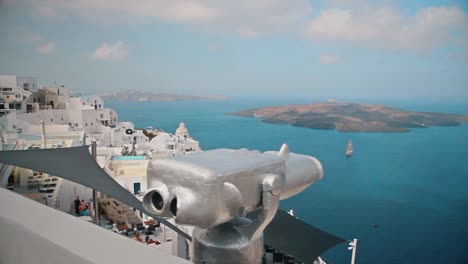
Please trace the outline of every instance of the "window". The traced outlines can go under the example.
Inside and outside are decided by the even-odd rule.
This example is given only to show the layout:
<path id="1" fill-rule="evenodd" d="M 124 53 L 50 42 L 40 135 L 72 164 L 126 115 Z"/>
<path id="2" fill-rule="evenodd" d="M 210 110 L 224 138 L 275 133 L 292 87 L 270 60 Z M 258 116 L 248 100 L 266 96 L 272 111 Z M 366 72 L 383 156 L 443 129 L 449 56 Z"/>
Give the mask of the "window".
<path id="1" fill-rule="evenodd" d="M 88 125 L 88 123 L 85 123 L 86 128 Z"/>
<path id="2" fill-rule="evenodd" d="M 90 125 L 93 126 L 93 122 L 91 122 Z"/>
<path id="3" fill-rule="evenodd" d="M 51 122 L 53 122 L 53 118 L 51 118 Z"/>
<path id="4" fill-rule="evenodd" d="M 12 88 L 3 88 L 0 90 L 5 91 L 11 91 L 14 89 Z"/>

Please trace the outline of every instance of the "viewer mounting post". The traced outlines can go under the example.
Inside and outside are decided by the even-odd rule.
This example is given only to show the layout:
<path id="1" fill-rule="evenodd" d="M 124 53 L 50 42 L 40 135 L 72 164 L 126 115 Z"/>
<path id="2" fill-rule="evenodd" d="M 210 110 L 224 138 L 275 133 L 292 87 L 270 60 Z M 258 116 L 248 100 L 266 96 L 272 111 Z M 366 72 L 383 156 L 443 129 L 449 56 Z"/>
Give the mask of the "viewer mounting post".
<path id="1" fill-rule="evenodd" d="M 99 217 L 98 212 L 98 205 L 97 196 L 97 192 L 94 188 L 93 190 L 93 194 L 92 194 L 94 213 L 94 221 L 96 225 L 100 225 Z M 91 150 L 94 160 L 97 160 L 97 146 L 96 141 L 92 141 Z"/>

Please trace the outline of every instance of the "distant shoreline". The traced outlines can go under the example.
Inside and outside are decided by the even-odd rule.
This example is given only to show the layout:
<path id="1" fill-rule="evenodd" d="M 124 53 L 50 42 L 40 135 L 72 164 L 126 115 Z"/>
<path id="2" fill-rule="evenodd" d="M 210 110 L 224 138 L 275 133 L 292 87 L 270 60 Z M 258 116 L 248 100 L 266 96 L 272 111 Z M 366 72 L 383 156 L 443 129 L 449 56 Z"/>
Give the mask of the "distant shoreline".
<path id="1" fill-rule="evenodd" d="M 387 107 L 383 105 L 334 102 L 325 102 L 306 105 L 288 105 L 250 109 L 233 112 L 227 114 L 237 116 L 261 118 L 263 122 L 275 124 L 288 124 L 294 126 L 325 130 L 334 130 L 342 132 L 409 132 L 411 128 L 425 128 L 435 126 L 457 126 L 464 122 L 468 122 L 468 115 L 450 114 L 446 113 L 426 112 L 409 111 L 400 109 Z"/>
<path id="2" fill-rule="evenodd" d="M 104 101 L 111 102 L 165 102 L 188 101 L 205 101 L 203 100 L 212 101 L 223 101 L 228 99 L 224 96 L 214 95 L 195 95 L 181 94 L 159 93 L 150 92 L 132 91 L 117 91 L 119 92 L 108 93 L 99 95 Z"/>

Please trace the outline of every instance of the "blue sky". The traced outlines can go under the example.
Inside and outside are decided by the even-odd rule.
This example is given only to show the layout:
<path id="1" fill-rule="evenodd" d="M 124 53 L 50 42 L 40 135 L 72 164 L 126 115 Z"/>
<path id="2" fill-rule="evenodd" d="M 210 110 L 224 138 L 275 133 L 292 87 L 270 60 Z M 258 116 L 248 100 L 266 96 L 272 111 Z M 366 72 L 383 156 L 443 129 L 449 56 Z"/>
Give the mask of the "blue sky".
<path id="1" fill-rule="evenodd" d="M 50 0 L 0 0 L 0 59 L 0 74 L 17 74 L 37 77 L 42 85 L 64 84 L 76 92 L 89 93 L 134 89 L 162 92 L 248 96 L 327 98 L 428 99 L 468 99 L 468 1 L 370 1 L 332 0 L 318 1 L 296 0 L 174 0 L 170 1 L 152 0 L 76 0 L 72 1 Z"/>

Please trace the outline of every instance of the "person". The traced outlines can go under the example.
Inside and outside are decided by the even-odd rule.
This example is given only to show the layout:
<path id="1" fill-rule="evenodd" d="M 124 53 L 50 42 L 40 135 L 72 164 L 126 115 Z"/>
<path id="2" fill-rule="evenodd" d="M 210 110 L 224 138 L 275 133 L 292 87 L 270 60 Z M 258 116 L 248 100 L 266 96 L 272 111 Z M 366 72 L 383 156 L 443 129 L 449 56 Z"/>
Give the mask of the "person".
<path id="1" fill-rule="evenodd" d="M 78 195 L 77 198 L 74 200 L 75 212 L 76 215 L 79 215 L 80 211 L 79 208 L 80 204 L 80 200 Z"/>
<path id="2" fill-rule="evenodd" d="M 116 224 L 114 222 L 112 225 L 112 231 L 116 233 L 119 233 L 119 231 Z"/>
<path id="3" fill-rule="evenodd" d="M 144 241 L 142 240 L 139 233 L 136 233 L 135 237 L 137 241 L 142 242 Z"/>
<path id="4" fill-rule="evenodd" d="M 86 205 L 85 209 L 84 210 L 80 212 L 80 216 L 90 216 L 90 211 L 88 206 Z"/>
<path id="5" fill-rule="evenodd" d="M 86 208 L 86 204 L 85 204 L 84 200 L 81 200 L 80 204 L 79 205 L 79 212 L 83 212 Z"/>

